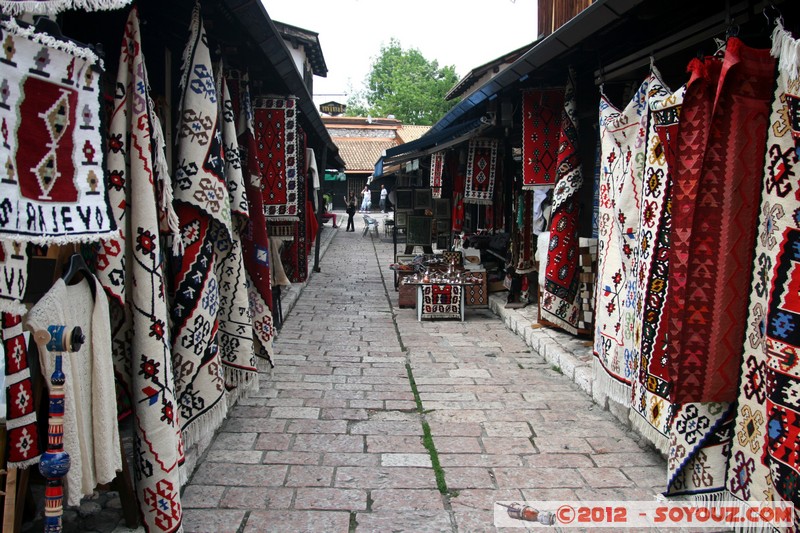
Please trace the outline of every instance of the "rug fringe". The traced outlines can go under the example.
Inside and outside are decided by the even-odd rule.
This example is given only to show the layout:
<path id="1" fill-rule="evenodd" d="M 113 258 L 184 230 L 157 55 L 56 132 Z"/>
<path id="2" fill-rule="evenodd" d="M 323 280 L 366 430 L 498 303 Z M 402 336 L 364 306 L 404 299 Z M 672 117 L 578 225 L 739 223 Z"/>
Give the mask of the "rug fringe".
<path id="1" fill-rule="evenodd" d="M 659 452 L 667 457 L 669 450 L 669 441 L 668 437 L 660 432 L 635 409 L 629 410 L 629 418 L 632 428 L 654 445 Z"/>
<path id="2" fill-rule="evenodd" d="M 244 394 L 258 390 L 258 369 L 247 370 L 236 368 L 224 366 L 225 380 L 228 399 L 227 403 L 229 408 L 234 405 Z"/>
<path id="3" fill-rule="evenodd" d="M 466 204 L 491 205 L 495 204 L 494 203 L 494 201 L 490 199 L 463 198 L 465 199 L 462 201 Z"/>
<path id="4" fill-rule="evenodd" d="M 36 32 L 34 26 L 22 27 L 13 19 L 9 19 L 0 23 L 0 25 L 5 29 L 16 35 L 27 38 L 34 42 L 44 45 L 52 49 L 60 50 L 74 56 L 85 60 L 105 70 L 103 61 L 93 50 L 88 47 L 79 45 L 71 41 L 66 41 L 58 39 L 46 33 Z M 0 0 L 0 6 L 5 10 L 14 11 L 14 5 L 19 4 L 29 5 L 42 4 L 43 2 L 36 1 L 24 2 L 3 2 Z M 28 9 L 22 9 L 19 11 L 32 11 Z"/>
<path id="5" fill-rule="evenodd" d="M 23 470 L 29 467 L 39 463 L 42 455 L 38 455 L 35 457 L 24 461 L 16 462 L 7 462 L 7 469 L 15 468 L 19 470 Z"/>
<path id="6" fill-rule="evenodd" d="M 121 238 L 121 233 L 119 229 L 112 229 L 114 230 L 98 231 L 87 234 L 53 235 L 15 235 L 13 240 L 2 237 L 0 239 L 6 242 L 16 242 L 29 243 L 42 246 L 51 245 L 89 244 L 95 243 L 100 240 L 117 239 Z"/>
<path id="7" fill-rule="evenodd" d="M 216 405 L 191 422 L 187 427 L 182 430 L 184 442 L 184 449 L 188 450 L 205 436 L 209 434 L 213 434 L 227 417 L 228 406 L 227 401 L 224 397 L 218 401 Z"/>
<path id="8" fill-rule="evenodd" d="M 28 311 L 28 309 L 26 305 L 18 301 L 6 299 L 0 299 L 0 313 L 7 313 L 16 315 L 25 316 Z"/>
<path id="9" fill-rule="evenodd" d="M 784 29 L 782 23 L 778 21 L 772 35 L 772 42 L 771 55 L 779 60 L 778 68 L 788 76 L 792 80 L 796 80 L 800 72 L 800 40 L 794 39 L 790 33 Z"/>
<path id="10" fill-rule="evenodd" d="M 721 506 L 728 507 L 732 505 L 737 506 L 740 516 L 748 509 L 756 505 L 762 505 L 771 503 L 769 502 L 753 502 L 743 501 L 739 498 L 735 496 L 727 489 L 722 489 L 717 491 L 701 494 L 673 496 L 662 494 L 658 495 L 657 500 L 665 502 L 696 502 L 711 508 L 717 508 Z M 735 526 L 731 530 L 737 533 L 773 533 L 778 532 L 789 533 L 792 528 L 774 527 L 768 524 L 761 524 L 754 522 L 750 522 Z"/>
<path id="11" fill-rule="evenodd" d="M 593 357 L 593 370 L 594 378 L 592 386 L 593 391 L 597 390 L 604 395 L 625 407 L 630 407 L 631 401 L 631 389 L 630 385 L 624 384 L 613 378 L 609 375 L 597 357 Z"/>
<path id="12" fill-rule="evenodd" d="M 0 7 L 5 13 L 15 17 L 27 12 L 38 15 L 56 15 L 65 10 L 75 10 L 94 11 L 113 10 L 120 9 L 132 3 L 133 0 L 50 0 L 46 1 L 34 0 L 24 0 L 20 1 L 0 1 Z"/>

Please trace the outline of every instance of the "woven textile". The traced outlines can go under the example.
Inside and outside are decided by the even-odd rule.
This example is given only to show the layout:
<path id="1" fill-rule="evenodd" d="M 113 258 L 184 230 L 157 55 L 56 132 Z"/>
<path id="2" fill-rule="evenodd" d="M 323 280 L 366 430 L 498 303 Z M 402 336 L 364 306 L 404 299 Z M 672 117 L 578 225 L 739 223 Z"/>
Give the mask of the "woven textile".
<path id="1" fill-rule="evenodd" d="M 40 457 L 39 441 L 37 430 L 37 418 L 33 398 L 32 384 L 27 349 L 20 316 L 3 312 L 2 317 L 2 336 L 5 360 L 6 429 L 7 433 L 7 441 L 6 448 L 8 468 L 24 468 L 38 462 Z"/>
<path id="2" fill-rule="evenodd" d="M 178 133 L 175 203 L 181 230 L 182 255 L 172 257 L 172 352 L 176 391 L 185 445 L 189 447 L 204 435 L 214 431 L 226 414 L 227 404 L 224 400 L 224 381 L 217 338 L 220 303 L 219 283 L 215 267 L 217 242 L 230 247 L 230 207 L 224 173 L 224 159 L 218 115 L 218 99 L 209 52 L 198 3 L 194 8 L 189 42 L 184 53 L 181 118 Z"/>
<path id="3" fill-rule="evenodd" d="M 130 4 L 134 0 L 0 0 L 0 9 L 6 14 L 17 16 L 27 12 L 29 13 L 54 15 L 67 10 L 81 10 L 85 11 L 114 10 L 122 8 Z"/>
<path id="4" fill-rule="evenodd" d="M 562 113 L 564 104 L 564 89 L 559 89 L 524 91 L 522 97 L 523 136 L 522 143 L 523 171 L 523 189 L 532 188 L 536 186 L 553 186 L 556 181 L 556 165 L 558 160 L 559 140 Z"/>
<path id="5" fill-rule="evenodd" d="M 731 401 L 735 400 L 748 296 L 749 265 L 752 261 L 760 184 L 756 177 L 761 175 L 766 142 L 766 129 L 774 77 L 775 62 L 766 50 L 750 49 L 734 37 L 727 44 L 724 59 L 693 60 L 689 67 L 691 78 L 687 85 L 681 117 L 677 171 L 673 173 L 673 212 L 681 215 L 673 218 L 670 247 L 668 307 L 669 311 L 669 356 L 674 383 L 671 400 L 679 403 Z"/>
<path id="6" fill-rule="evenodd" d="M 497 141 L 493 139 L 471 139 L 469 143 L 466 174 L 464 198 L 464 203 L 489 204 L 493 203 L 497 158 Z"/>
<path id="7" fill-rule="evenodd" d="M 578 136 L 573 74 L 570 70 L 565 92 L 564 107 L 561 118 L 557 172 L 557 177 L 554 192 L 550 224 L 550 235 L 545 272 L 545 281 L 541 304 L 541 317 L 544 321 L 577 335 L 578 309 L 577 301 L 579 284 L 578 269 L 578 223 L 579 205 L 577 196 L 582 184 L 581 170 L 576 145 Z"/>
<path id="8" fill-rule="evenodd" d="M 266 219 L 264 213 L 261 175 L 256 157 L 257 152 L 253 132 L 253 111 L 250 100 L 247 76 L 231 70 L 227 79 L 231 97 L 239 141 L 240 158 L 245 164 L 243 169 L 246 195 L 249 206 L 249 222 L 242 234 L 242 245 L 243 259 L 248 287 L 249 311 L 252 320 L 255 354 L 259 357 L 271 362 L 272 345 L 275 332 L 272 314 L 272 287 L 270 279 L 271 265 L 271 253 Z"/>
<path id="9" fill-rule="evenodd" d="M 784 43 L 789 50 L 800 43 L 778 25 L 773 36 L 773 52 L 780 60 L 768 124 L 760 207 L 744 340 L 735 423 L 735 436 L 732 443 L 728 468 L 728 490 L 734 497 L 746 501 L 772 501 L 780 498 L 794 503 L 796 516 L 800 513 L 797 482 L 800 469 L 797 453 L 798 423 L 798 403 L 796 394 L 785 395 L 799 386 L 796 357 L 798 343 L 797 332 L 789 332 L 788 328 L 797 323 L 795 275 L 797 262 L 793 248 L 798 242 L 800 202 L 798 198 L 800 169 L 800 80 L 789 77 L 791 70 L 800 66 L 797 56 L 781 54 Z"/>
<path id="10" fill-rule="evenodd" d="M 433 198 L 441 198 L 442 196 L 443 173 L 445 161 L 445 152 L 437 152 L 431 155 L 430 183 Z"/>
<path id="11" fill-rule="evenodd" d="M 0 185 L 0 237 L 46 244 L 95 241 L 116 234 L 116 224 L 110 212 L 103 168 L 103 142 L 100 125 L 100 72 L 103 63 L 91 50 L 33 31 L 32 26 L 22 30 L 12 19 L 2 22 L 4 52 L 0 96 L 0 157 L 4 170 Z"/>
<path id="12" fill-rule="evenodd" d="M 670 235 L 672 223 L 672 172 L 677 162 L 677 145 L 680 113 L 685 91 L 684 86 L 664 99 L 658 99 L 650 104 L 652 117 L 648 124 L 656 130 L 657 139 L 648 133 L 648 153 L 645 164 L 644 200 L 645 208 L 641 210 L 640 225 L 642 237 L 638 244 L 640 254 L 638 284 L 635 336 L 639 339 L 636 377 L 633 381 L 630 419 L 633 425 L 666 454 L 669 448 L 669 424 L 672 419 L 675 407 L 669 400 L 670 380 L 666 350 L 667 312 L 664 307 L 668 288 Z"/>
<path id="13" fill-rule="evenodd" d="M 517 273 L 527 273 L 533 271 L 534 267 L 534 254 L 536 247 L 535 236 L 533 228 L 534 217 L 533 210 L 534 195 L 533 191 L 524 191 L 518 196 L 515 243 L 516 253 L 512 255 L 516 257 L 515 266 Z"/>
<path id="14" fill-rule="evenodd" d="M 597 142 L 594 171 L 593 188 L 593 193 L 592 197 L 593 201 L 592 206 L 592 238 L 597 239 L 599 234 L 599 197 L 600 179 L 602 166 L 601 155 L 601 140 L 598 135 Z"/>
<path id="15" fill-rule="evenodd" d="M 636 309 L 639 304 L 637 276 L 641 242 L 649 254 L 650 231 L 645 238 L 640 231 L 640 210 L 653 210 L 653 200 L 658 188 L 664 186 L 663 169 L 650 169 L 651 173 L 645 177 L 645 166 L 648 156 L 663 162 L 658 137 L 650 123 L 649 104 L 659 101 L 668 95 L 657 73 L 653 72 L 645 79 L 624 109 L 616 109 L 604 95 L 600 99 L 601 174 L 599 188 L 598 249 L 598 278 L 596 294 L 597 318 L 595 328 L 594 353 L 599 364 L 595 366 L 595 384 L 617 401 L 625 406 L 630 404 L 630 388 L 637 365 L 638 339 L 634 334 Z M 643 199 L 643 187 L 647 187 L 649 198 Z"/>
<path id="16" fill-rule="evenodd" d="M 113 110 L 110 120 L 107 166 L 111 182 L 109 194 L 122 238 L 104 241 L 96 257 L 97 277 L 111 298 L 111 305 L 115 370 L 120 384 L 129 394 L 134 408 L 136 488 L 141 514 L 148 531 L 176 532 L 181 528 L 180 469 L 183 459 L 179 417 L 175 404 L 172 360 L 167 328 L 169 317 L 166 299 L 163 258 L 159 235 L 159 219 L 169 211 L 161 193 L 167 196 L 171 186 L 165 170 L 164 146 L 161 127 L 153 108 L 140 40 L 138 15 L 135 9 L 128 16 L 119 64 Z"/>
<path id="17" fill-rule="evenodd" d="M 264 214 L 270 219 L 281 220 L 298 220 L 304 197 L 298 189 L 299 176 L 298 171 L 298 160 L 299 155 L 296 108 L 296 99 L 292 97 L 258 97 L 253 100 L 255 127 L 256 157 L 262 182 Z"/>
<path id="18" fill-rule="evenodd" d="M 219 91 L 222 143 L 225 160 L 225 176 L 232 215 L 230 240 L 226 239 L 221 224 L 215 226 L 216 234 L 211 237 L 215 243 L 216 260 L 215 264 L 216 274 L 219 281 L 219 334 L 218 341 L 220 356 L 224 371 L 226 388 L 229 392 L 229 403 L 241 395 L 244 391 L 258 386 L 256 362 L 253 344 L 253 325 L 249 307 L 248 284 L 244 263 L 241 234 L 249 225 L 249 210 L 238 143 L 233 105 L 227 84 L 221 77 Z"/>
<path id="19" fill-rule="evenodd" d="M 729 402 L 710 403 L 690 403 L 676 406 L 670 429 L 670 445 L 668 455 L 668 488 L 666 492 L 669 496 L 686 495 L 696 496 L 719 494 L 725 487 L 727 461 L 733 433 L 733 409 Z"/>
<path id="20" fill-rule="evenodd" d="M 422 285 L 422 299 L 421 318 L 461 318 L 460 309 L 463 302 L 464 292 L 464 287 L 457 285 Z"/>
<path id="21" fill-rule="evenodd" d="M 27 271 L 28 259 L 25 242 L 0 240 L 0 274 L 2 281 L 0 285 L 0 312 L 8 312 L 14 314 L 23 314 L 28 310 L 21 302 L 27 286 Z"/>

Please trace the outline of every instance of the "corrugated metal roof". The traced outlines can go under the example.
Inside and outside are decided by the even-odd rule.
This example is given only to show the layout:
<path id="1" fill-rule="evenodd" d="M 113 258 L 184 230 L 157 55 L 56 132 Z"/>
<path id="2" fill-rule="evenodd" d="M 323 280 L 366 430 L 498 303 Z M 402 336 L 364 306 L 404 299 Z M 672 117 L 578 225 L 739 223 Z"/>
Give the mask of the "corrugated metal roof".
<path id="1" fill-rule="evenodd" d="M 396 146 L 396 139 L 382 138 L 334 138 L 334 142 L 337 146 L 339 150 L 339 154 L 345 162 L 345 167 L 347 172 L 363 172 L 372 173 L 374 168 L 375 161 L 381 158 L 385 150 Z"/>

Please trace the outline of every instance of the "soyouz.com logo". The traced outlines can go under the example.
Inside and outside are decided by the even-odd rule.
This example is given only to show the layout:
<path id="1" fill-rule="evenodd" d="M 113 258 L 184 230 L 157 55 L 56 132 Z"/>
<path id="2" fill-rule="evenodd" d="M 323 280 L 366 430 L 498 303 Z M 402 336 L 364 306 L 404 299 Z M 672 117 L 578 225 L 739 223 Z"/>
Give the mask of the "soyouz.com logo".
<path id="1" fill-rule="evenodd" d="M 594 527 L 616 528 L 637 527 L 656 527 L 665 528 L 676 527 L 709 528 L 755 526 L 787 527 L 794 523 L 794 506 L 787 502 L 749 502 L 727 501 L 711 503 L 687 501 L 675 502 L 647 501 L 599 501 L 595 502 L 561 501 L 526 501 L 522 502 L 504 501 L 496 503 L 494 510 L 494 526 L 499 527 L 575 527 L 579 528 Z"/>

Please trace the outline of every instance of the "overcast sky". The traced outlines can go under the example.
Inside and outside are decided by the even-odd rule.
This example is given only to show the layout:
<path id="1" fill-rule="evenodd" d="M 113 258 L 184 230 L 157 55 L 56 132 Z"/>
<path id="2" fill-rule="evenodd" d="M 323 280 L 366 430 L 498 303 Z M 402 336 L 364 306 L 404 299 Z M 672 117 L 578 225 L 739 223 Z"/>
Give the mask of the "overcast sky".
<path id="1" fill-rule="evenodd" d="M 440 66 L 454 65 L 459 78 L 476 67 L 535 40 L 537 32 L 536 18 L 537 0 L 293 0 L 261 0 L 273 20 L 317 32 L 328 69 L 327 78 L 314 77 L 315 102 L 319 103 L 331 100 L 346 103 L 347 94 L 362 87 L 372 61 L 378 54 L 382 44 L 387 44 L 391 37 L 398 39 L 404 49 L 417 48 L 427 60 L 437 60 Z"/>

